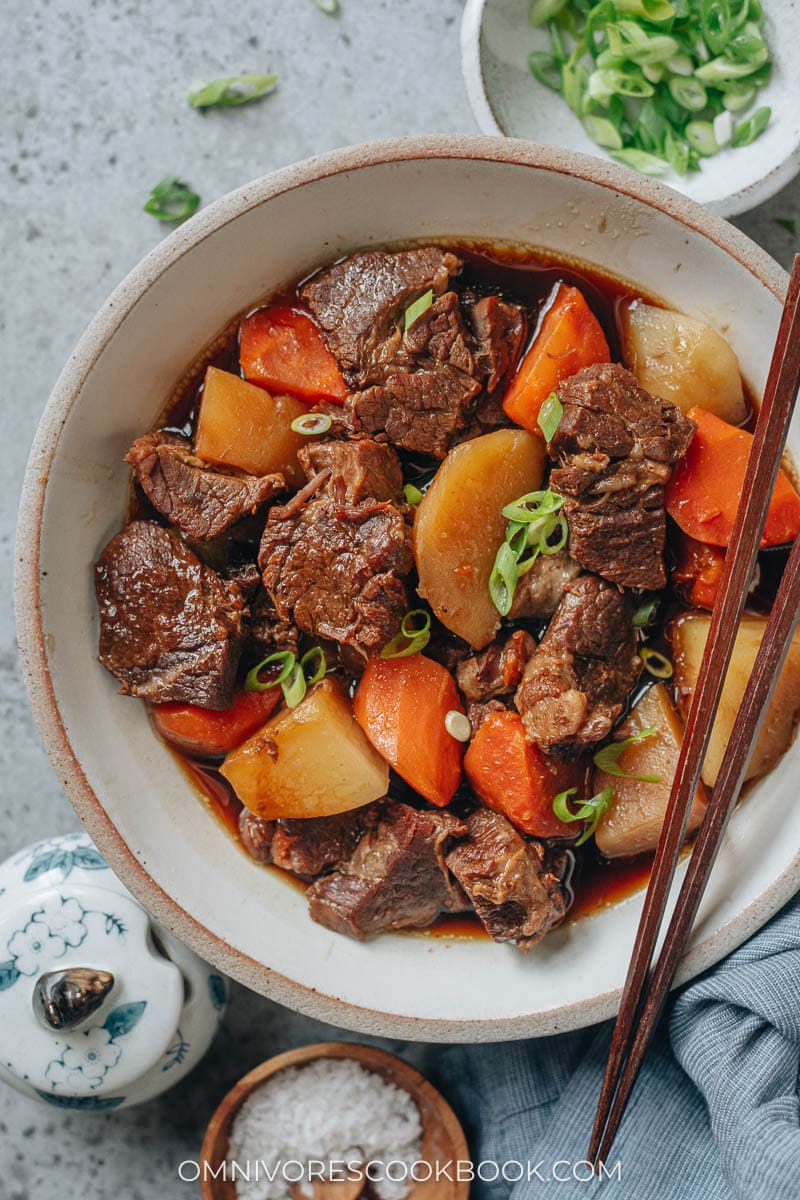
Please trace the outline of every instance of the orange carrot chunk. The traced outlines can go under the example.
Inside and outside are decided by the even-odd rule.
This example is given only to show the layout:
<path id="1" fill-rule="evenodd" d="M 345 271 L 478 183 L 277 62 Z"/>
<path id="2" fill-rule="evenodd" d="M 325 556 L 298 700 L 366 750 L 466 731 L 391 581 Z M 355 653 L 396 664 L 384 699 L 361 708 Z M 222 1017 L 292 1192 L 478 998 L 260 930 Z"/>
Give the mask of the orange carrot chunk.
<path id="1" fill-rule="evenodd" d="M 542 436 L 537 421 L 542 404 L 560 383 L 581 369 L 594 363 L 610 361 L 610 351 L 602 329 L 579 289 L 561 283 L 554 300 L 544 317 L 537 333 L 504 397 L 503 407 L 508 417 L 534 434 Z"/>
<path id="2" fill-rule="evenodd" d="M 328 349 L 318 328 L 308 315 L 288 306 L 276 305 L 256 312 L 242 320 L 240 334 L 240 363 L 246 380 L 278 393 L 287 393 L 308 401 L 327 400 L 342 403 L 349 392 L 334 357 Z"/>
<path id="3" fill-rule="evenodd" d="M 353 707 L 355 717 L 374 747 L 397 773 L 417 792 L 432 804 L 442 807 L 449 803 L 460 783 L 463 745 L 447 731 L 445 721 L 448 711 L 464 711 L 453 677 L 442 665 L 419 654 L 405 658 L 387 659 L 374 658 L 369 660 L 355 693 Z"/>
<path id="4" fill-rule="evenodd" d="M 671 541 L 675 563 L 671 576 L 677 590 L 692 607 L 712 610 L 714 605 L 721 580 L 725 561 L 725 551 L 721 548 L 703 543 L 676 531 L 675 536 Z"/>
<path id="5" fill-rule="evenodd" d="M 743 486 L 746 467 L 753 439 L 750 433 L 729 424 L 702 408 L 692 407 L 687 414 L 697 424 L 697 430 L 686 454 L 677 465 L 666 489 L 666 509 L 683 532 L 701 542 L 723 547 L 728 545 Z M 761 547 L 785 544 L 794 540 L 800 532 L 800 496 L 782 469 L 778 474 L 761 541 Z"/>
<path id="6" fill-rule="evenodd" d="M 574 838 L 580 831 L 580 825 L 563 823 L 553 812 L 552 803 L 558 793 L 576 787 L 578 800 L 584 797 L 587 770 L 579 763 L 570 763 L 543 754 L 539 748 L 527 741 L 522 720 L 516 712 L 506 711 L 488 714 L 470 742 L 464 761 L 464 771 L 475 793 L 487 806 L 504 815 L 522 832 L 538 838 Z"/>
<path id="7" fill-rule="evenodd" d="M 156 730 L 170 743 L 185 753 L 205 758 L 221 757 L 240 745 L 267 721 L 281 698 L 280 687 L 261 692 L 238 691 L 229 710 L 217 711 L 182 703 L 166 703 L 153 706 L 152 717 Z"/>

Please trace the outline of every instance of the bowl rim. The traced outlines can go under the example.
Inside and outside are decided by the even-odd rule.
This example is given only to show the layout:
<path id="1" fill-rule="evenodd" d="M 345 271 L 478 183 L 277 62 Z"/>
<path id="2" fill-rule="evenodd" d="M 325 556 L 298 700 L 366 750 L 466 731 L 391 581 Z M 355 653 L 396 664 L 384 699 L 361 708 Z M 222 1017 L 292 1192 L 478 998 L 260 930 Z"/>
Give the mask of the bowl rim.
<path id="1" fill-rule="evenodd" d="M 462 72 L 465 88 L 473 115 L 481 130 L 485 133 L 509 136 L 494 107 L 486 81 L 482 43 L 484 18 L 490 0 L 466 0 L 460 27 L 460 45 Z M 800 170 L 800 139 L 781 160 L 775 163 L 757 179 L 743 187 L 731 190 L 709 203 L 715 212 L 727 218 L 738 216 L 767 201 L 794 179 Z"/>
<path id="2" fill-rule="evenodd" d="M 247 211 L 285 193 L 335 175 L 394 162 L 434 160 L 485 161 L 544 170 L 590 182 L 625 195 L 672 218 L 706 238 L 739 263 L 782 301 L 789 277 L 769 255 L 734 226 L 656 180 L 639 176 L 612 162 L 524 140 L 470 134 L 434 135 L 383 140 L 334 150 L 275 171 L 221 197 L 160 242 L 123 279 L 87 327 L 60 374 L 40 419 L 26 468 L 20 502 L 15 549 L 14 602 L 20 660 L 34 720 L 46 753 L 79 818 L 117 875 L 154 918 L 208 962 L 250 988 L 308 1016 L 356 1031 L 418 1041 L 489 1042 L 552 1034 L 593 1024 L 615 1014 L 622 990 L 613 989 L 584 1000 L 531 1015 L 473 1020 L 421 1018 L 362 1007 L 296 982 L 252 958 L 204 926 L 161 888 L 125 841 L 90 785 L 68 739 L 50 677 L 40 603 L 40 553 L 47 480 L 62 429 L 99 355 L 158 277 L 197 245 Z M 692 948 L 683 959 L 676 985 L 699 974 L 741 944 L 776 912 L 800 887 L 800 851 L 781 875 L 733 919 Z"/>

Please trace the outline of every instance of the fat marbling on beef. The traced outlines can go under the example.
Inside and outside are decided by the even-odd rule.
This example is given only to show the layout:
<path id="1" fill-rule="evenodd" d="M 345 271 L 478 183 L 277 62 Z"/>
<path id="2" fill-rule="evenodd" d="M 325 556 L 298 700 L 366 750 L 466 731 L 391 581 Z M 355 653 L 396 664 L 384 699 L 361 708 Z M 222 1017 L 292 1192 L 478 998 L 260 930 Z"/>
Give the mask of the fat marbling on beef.
<path id="1" fill-rule="evenodd" d="M 221 470 L 196 457 L 188 440 L 174 433 L 160 431 L 144 435 L 134 442 L 126 457 L 144 494 L 156 510 L 190 538 L 208 540 L 219 536 L 244 516 L 251 515 L 285 489 L 285 480 L 279 473 L 258 477 L 230 469 Z"/>
<path id="2" fill-rule="evenodd" d="M 214 709 L 229 708 L 244 635 L 243 620 L 246 609 L 237 584 L 223 579 L 199 560 L 175 533 L 152 521 L 134 520 L 108 542 L 95 567 L 95 586 L 100 618 L 99 659 L 121 681 L 123 693 L 135 695 L 153 702 L 179 701 Z"/>
<path id="3" fill-rule="evenodd" d="M 352 855 L 336 872 L 315 881 L 308 889 L 309 912 L 314 920 L 337 932 L 362 940 L 384 930 L 427 927 L 443 911 L 457 911 L 467 907 L 463 895 L 450 876 L 444 858 L 449 842 L 466 834 L 465 824 L 449 812 L 418 810 L 399 802 L 388 802 L 383 808 L 379 805 Z"/>
<path id="4" fill-rule="evenodd" d="M 529 662 L 514 699 L 530 740 L 545 750 L 575 750 L 606 738 L 621 713 L 642 666 L 637 654 L 633 621 L 634 605 L 629 595 L 595 575 L 584 575 L 568 585 L 543 638 Z"/>
<path id="5" fill-rule="evenodd" d="M 505 817 L 481 806 L 467 817 L 467 837 L 456 844 L 445 857 L 447 865 L 461 885 L 486 929 L 496 941 L 513 943 L 526 951 L 563 920 L 568 905 L 559 881 L 546 867 L 541 843 L 524 839 Z"/>
<path id="6" fill-rule="evenodd" d="M 402 498 L 402 475 L 396 455 L 389 446 L 365 439 L 314 444 L 303 449 L 299 455 L 310 484 L 282 509 L 271 509 L 263 534 L 259 554 L 264 586 L 280 623 L 296 625 L 302 631 L 351 646 L 365 656 L 380 650 L 398 631 L 409 603 L 404 578 L 413 566 L 410 513 Z"/>
<path id="7" fill-rule="evenodd" d="M 663 555 L 666 531 L 664 490 L 674 464 L 685 454 L 696 426 L 674 404 L 648 394 L 626 368 L 614 363 L 603 363 L 584 368 L 560 385 L 558 395 L 564 412 L 547 450 L 560 462 L 551 474 L 550 486 L 565 497 L 564 510 L 570 530 L 569 554 L 582 566 L 621 586 L 657 590 L 667 584 Z"/>

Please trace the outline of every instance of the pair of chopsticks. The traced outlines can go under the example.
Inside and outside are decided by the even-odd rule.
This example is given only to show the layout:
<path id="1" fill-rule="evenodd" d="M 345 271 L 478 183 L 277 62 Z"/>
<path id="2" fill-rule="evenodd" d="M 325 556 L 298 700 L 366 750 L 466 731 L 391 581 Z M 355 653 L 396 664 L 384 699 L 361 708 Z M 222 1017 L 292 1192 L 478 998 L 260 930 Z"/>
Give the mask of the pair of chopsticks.
<path id="1" fill-rule="evenodd" d="M 800 616 L 800 537 L 794 542 L 734 726 L 649 987 L 648 978 L 688 820 L 752 576 L 768 510 L 800 384 L 800 255 L 795 257 L 774 352 L 748 464 L 700 671 L 684 732 L 679 758 L 616 1022 L 587 1158 L 594 1164 L 606 1160 L 643 1059 L 664 1008 L 675 972 L 682 957 L 730 815 L 739 793 L 746 768 Z"/>

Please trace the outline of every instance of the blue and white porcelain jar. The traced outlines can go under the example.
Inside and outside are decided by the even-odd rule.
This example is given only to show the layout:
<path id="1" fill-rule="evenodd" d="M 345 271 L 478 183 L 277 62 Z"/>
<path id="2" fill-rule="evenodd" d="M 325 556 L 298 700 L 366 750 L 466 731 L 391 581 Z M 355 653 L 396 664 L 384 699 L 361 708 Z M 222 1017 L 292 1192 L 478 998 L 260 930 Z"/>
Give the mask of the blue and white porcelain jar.
<path id="1" fill-rule="evenodd" d="M 53 1105 L 77 1110 L 100 1111 L 143 1102 L 177 1083 L 196 1065 L 208 1049 L 221 1020 L 227 1000 L 227 981 L 152 920 L 114 875 L 85 832 L 50 839 L 31 845 L 0 864 L 0 1079 L 23 1093 Z"/>

